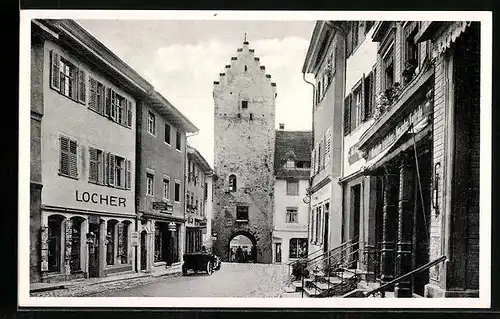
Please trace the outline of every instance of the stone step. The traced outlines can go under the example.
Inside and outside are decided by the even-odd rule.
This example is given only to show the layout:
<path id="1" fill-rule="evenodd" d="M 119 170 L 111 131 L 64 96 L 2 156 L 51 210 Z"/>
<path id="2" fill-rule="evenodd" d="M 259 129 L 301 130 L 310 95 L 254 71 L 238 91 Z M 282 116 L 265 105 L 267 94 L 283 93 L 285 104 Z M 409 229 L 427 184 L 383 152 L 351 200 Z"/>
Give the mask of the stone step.
<path id="1" fill-rule="evenodd" d="M 310 298 L 315 298 L 319 297 L 319 294 L 323 291 L 321 290 L 316 288 L 312 288 L 304 287 L 304 291 L 306 296 Z"/>

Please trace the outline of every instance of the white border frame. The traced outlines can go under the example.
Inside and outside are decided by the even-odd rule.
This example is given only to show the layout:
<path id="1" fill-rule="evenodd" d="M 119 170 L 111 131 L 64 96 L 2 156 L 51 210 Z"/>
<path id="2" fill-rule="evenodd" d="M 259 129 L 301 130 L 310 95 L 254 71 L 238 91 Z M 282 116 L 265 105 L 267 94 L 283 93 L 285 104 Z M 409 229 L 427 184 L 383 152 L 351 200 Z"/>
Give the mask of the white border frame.
<path id="1" fill-rule="evenodd" d="M 480 138 L 481 148 L 480 169 L 480 228 L 480 298 L 414 298 L 410 299 L 376 298 L 363 299 L 361 304 L 359 299 L 337 298 L 314 299 L 284 298 L 184 298 L 132 297 L 114 298 L 84 297 L 29 297 L 29 201 L 30 173 L 28 169 L 19 170 L 18 227 L 18 306 L 25 307 L 122 307 L 199 308 L 229 307 L 250 308 L 266 307 L 271 308 L 391 308 L 490 308 L 491 288 L 491 169 L 491 106 L 492 26 L 492 13 L 485 11 L 457 11 L 453 12 L 419 11 L 408 12 L 400 11 L 338 11 L 334 12 L 288 11 L 138 11 L 74 10 L 20 10 L 20 30 L 19 151 L 19 167 L 30 167 L 30 35 L 31 29 L 30 20 L 34 18 L 106 19 L 157 20 L 173 19 L 180 20 L 376 20 L 400 20 L 481 21 L 481 115 L 481 127 Z"/>

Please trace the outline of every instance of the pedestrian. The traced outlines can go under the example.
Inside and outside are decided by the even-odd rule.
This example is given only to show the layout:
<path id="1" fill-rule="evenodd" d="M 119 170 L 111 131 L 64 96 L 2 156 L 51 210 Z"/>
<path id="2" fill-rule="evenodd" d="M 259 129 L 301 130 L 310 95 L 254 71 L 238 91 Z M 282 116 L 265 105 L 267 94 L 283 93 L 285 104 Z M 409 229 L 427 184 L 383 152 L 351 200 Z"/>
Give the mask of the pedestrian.
<path id="1" fill-rule="evenodd" d="M 248 259 L 248 252 L 246 248 L 243 252 L 243 262 L 246 263 L 247 263 Z"/>
<path id="2" fill-rule="evenodd" d="M 236 251 L 236 262 L 241 263 L 242 261 L 243 256 L 243 252 L 241 246 L 238 246 L 237 250 Z"/>
<path id="3" fill-rule="evenodd" d="M 234 247 L 231 247 L 230 252 L 230 262 L 234 262 L 235 260 L 235 252 Z"/>

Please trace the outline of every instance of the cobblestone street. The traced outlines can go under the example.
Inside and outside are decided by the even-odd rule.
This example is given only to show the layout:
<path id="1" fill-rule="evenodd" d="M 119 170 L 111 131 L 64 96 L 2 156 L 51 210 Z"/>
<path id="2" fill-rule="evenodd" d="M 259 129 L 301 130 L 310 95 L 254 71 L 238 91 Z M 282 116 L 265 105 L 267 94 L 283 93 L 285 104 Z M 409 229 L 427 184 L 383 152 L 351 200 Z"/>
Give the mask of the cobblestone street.
<path id="1" fill-rule="evenodd" d="M 186 276 L 164 277 L 145 277 L 110 283 L 56 290 L 30 294 L 34 297 L 48 297 L 67 296 L 71 297 L 84 296 L 107 297 L 258 297 L 279 298 L 283 296 L 287 269 L 280 265 L 223 263 L 221 269 L 209 276 L 204 273 L 192 274 Z"/>

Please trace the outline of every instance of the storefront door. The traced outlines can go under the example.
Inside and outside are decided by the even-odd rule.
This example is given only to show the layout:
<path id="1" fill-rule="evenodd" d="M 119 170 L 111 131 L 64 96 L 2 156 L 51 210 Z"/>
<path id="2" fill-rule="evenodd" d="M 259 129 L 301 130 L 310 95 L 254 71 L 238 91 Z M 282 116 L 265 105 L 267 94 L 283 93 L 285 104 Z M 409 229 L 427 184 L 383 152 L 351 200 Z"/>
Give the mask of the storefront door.
<path id="1" fill-rule="evenodd" d="M 282 259 L 282 256 L 281 243 L 275 243 L 275 262 L 280 263 L 281 263 Z"/>
<path id="2" fill-rule="evenodd" d="M 147 269 L 147 244 L 146 238 L 147 240 L 147 235 L 146 231 L 142 231 L 141 234 L 140 240 L 141 250 L 141 264 L 140 268 L 143 272 L 144 271 Z"/>

